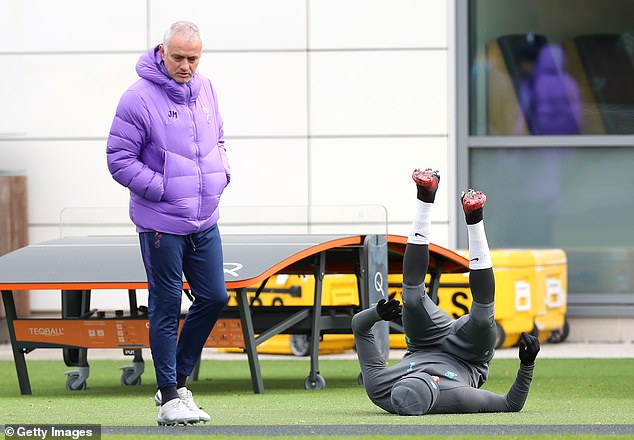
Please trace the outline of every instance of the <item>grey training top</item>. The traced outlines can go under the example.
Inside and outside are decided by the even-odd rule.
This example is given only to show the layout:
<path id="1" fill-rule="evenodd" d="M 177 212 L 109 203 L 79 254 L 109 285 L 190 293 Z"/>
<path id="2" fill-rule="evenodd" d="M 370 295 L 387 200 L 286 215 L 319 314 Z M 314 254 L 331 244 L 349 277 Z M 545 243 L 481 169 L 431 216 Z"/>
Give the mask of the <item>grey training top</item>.
<path id="1" fill-rule="evenodd" d="M 449 353 L 441 351 L 440 347 L 430 347 L 413 352 L 408 351 L 398 363 L 388 368 L 375 343 L 374 336 L 371 332 L 372 326 L 381 319 L 373 306 L 353 316 L 352 327 L 365 388 L 370 399 L 379 407 L 391 413 L 396 413 L 391 402 L 391 391 L 394 384 L 405 376 L 417 372 L 423 372 L 440 377 L 438 400 L 429 413 L 467 413 L 490 412 L 512 412 L 521 410 L 526 400 L 532 378 L 534 365 L 521 365 L 514 383 L 507 394 L 501 395 L 478 388 L 485 382 L 488 369 L 483 371 L 482 365 L 473 365 Z"/>

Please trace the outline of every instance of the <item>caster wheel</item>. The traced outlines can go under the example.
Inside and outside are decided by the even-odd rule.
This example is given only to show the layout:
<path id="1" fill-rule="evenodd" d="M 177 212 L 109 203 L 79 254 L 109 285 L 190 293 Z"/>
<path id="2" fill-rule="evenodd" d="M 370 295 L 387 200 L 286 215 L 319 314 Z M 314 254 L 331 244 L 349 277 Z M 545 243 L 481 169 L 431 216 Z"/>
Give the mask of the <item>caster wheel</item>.
<path id="1" fill-rule="evenodd" d="M 132 370 L 128 371 L 124 371 L 121 376 L 121 384 L 124 386 L 137 386 L 141 385 L 142 381 L 141 376 L 134 374 L 136 373 Z"/>
<path id="2" fill-rule="evenodd" d="M 326 386 L 326 382 L 324 378 L 320 375 L 318 373 L 315 377 L 315 380 L 311 380 L 310 376 L 306 378 L 305 383 L 305 389 L 308 390 L 321 390 L 325 388 Z"/>
<path id="3" fill-rule="evenodd" d="M 81 391 L 86 390 L 87 386 L 87 385 L 86 381 L 78 382 L 77 378 L 79 377 L 70 375 L 67 377 L 66 384 L 66 389 L 69 391 Z"/>
<path id="4" fill-rule="evenodd" d="M 291 353 L 295 356 L 307 356 L 310 351 L 310 336 L 301 334 L 290 335 L 290 347 Z"/>
<path id="5" fill-rule="evenodd" d="M 567 338 L 569 334 L 570 330 L 569 322 L 566 318 L 562 329 L 553 331 L 549 337 L 548 342 L 551 343 L 560 343 L 564 342 Z"/>

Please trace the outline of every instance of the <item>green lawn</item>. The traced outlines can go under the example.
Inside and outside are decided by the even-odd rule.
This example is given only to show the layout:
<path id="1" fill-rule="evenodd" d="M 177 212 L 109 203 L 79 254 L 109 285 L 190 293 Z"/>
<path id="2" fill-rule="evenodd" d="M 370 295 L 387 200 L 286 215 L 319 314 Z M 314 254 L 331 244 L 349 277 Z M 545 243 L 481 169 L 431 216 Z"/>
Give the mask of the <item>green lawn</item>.
<path id="1" fill-rule="evenodd" d="M 213 425 L 329 425 L 352 424 L 469 425 L 542 424 L 634 424 L 634 359 L 544 359 L 538 361 L 530 395 L 524 410 L 519 413 L 451 415 L 428 415 L 420 417 L 400 417 L 385 413 L 370 402 L 361 386 L 357 385 L 358 363 L 353 360 L 320 360 L 320 371 L 327 381 L 326 390 L 306 391 L 302 386 L 309 370 L 309 362 L 293 360 L 261 360 L 266 393 L 257 395 L 252 392 L 247 361 L 205 360 L 200 371 L 200 380 L 190 385 L 199 404 L 211 414 Z M 107 426 L 123 426 L 156 425 L 156 409 L 152 399 L 155 389 L 152 365 L 148 361 L 142 386 L 121 387 L 119 367 L 126 364 L 124 357 L 119 361 L 92 361 L 87 391 L 66 392 L 64 371 L 69 369 L 60 361 L 28 361 L 33 395 L 20 396 L 14 364 L 9 361 L 0 362 L 0 424 L 97 424 Z M 517 360 L 493 360 L 490 376 L 484 388 L 499 393 L 505 393 L 513 381 L 518 364 Z M 112 435 L 107 438 L 132 438 Z"/>

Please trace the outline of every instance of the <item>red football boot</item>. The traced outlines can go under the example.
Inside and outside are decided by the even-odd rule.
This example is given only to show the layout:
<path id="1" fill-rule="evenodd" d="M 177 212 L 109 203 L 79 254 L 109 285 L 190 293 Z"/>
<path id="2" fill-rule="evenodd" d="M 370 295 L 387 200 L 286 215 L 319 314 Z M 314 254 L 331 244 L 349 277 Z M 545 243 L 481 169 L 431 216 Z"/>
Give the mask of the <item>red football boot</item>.
<path id="1" fill-rule="evenodd" d="M 422 171 L 416 168 L 412 174 L 412 178 L 417 186 L 417 198 L 423 202 L 432 203 L 434 202 L 436 191 L 438 187 L 440 176 L 438 171 L 433 171 L 430 167 Z"/>
<path id="2" fill-rule="evenodd" d="M 466 224 L 471 225 L 476 224 L 483 220 L 483 207 L 487 199 L 485 194 L 479 191 L 469 189 L 468 191 L 462 193 L 461 200 L 465 216 Z"/>
<path id="3" fill-rule="evenodd" d="M 461 198 L 462 203 L 463 207 L 465 213 L 469 213 L 482 208 L 485 204 L 487 199 L 486 195 L 479 191 L 471 189 L 470 188 L 467 192 L 463 192 Z"/>
<path id="4" fill-rule="evenodd" d="M 427 170 L 422 171 L 419 169 L 415 169 L 412 175 L 412 178 L 418 187 L 419 186 L 423 187 L 429 191 L 434 191 L 437 189 L 440 178 L 438 170 L 434 171 L 430 168 L 425 169 Z"/>

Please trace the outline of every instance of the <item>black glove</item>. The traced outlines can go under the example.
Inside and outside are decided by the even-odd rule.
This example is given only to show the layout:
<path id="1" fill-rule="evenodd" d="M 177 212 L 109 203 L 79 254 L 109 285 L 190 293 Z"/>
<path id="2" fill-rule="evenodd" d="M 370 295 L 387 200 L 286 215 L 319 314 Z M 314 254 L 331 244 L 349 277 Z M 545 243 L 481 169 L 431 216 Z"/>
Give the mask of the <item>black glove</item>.
<path id="1" fill-rule="evenodd" d="M 384 299 L 380 299 L 376 305 L 377 312 L 381 318 L 386 321 L 390 321 L 397 318 L 401 315 L 402 308 L 398 300 L 394 299 L 387 301 Z"/>
<path id="2" fill-rule="evenodd" d="M 521 364 L 526 365 L 530 365 L 534 364 L 534 362 L 540 349 L 540 346 L 538 338 L 532 335 L 523 332 L 520 337 L 519 344 L 519 357 Z"/>

